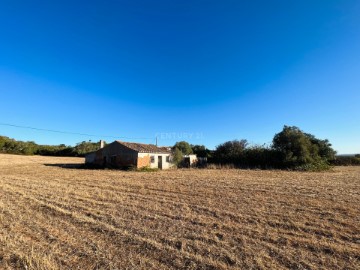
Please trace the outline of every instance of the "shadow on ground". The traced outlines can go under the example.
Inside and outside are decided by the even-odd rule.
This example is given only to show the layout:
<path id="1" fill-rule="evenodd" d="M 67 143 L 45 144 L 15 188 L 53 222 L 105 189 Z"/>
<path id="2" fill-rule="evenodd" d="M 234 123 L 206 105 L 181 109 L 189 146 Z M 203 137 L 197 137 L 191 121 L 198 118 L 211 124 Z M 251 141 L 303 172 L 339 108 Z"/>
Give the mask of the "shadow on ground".
<path id="1" fill-rule="evenodd" d="M 96 170 L 123 170 L 127 171 L 134 170 L 134 168 L 129 166 L 123 167 L 102 166 L 97 165 L 93 165 L 74 163 L 45 163 L 42 165 L 53 167 L 57 167 L 67 169 L 77 169 Z"/>
<path id="2" fill-rule="evenodd" d="M 57 167 L 69 169 L 92 169 L 87 166 L 84 165 L 86 164 L 82 164 L 74 163 L 75 164 L 68 163 L 64 164 L 66 163 L 55 163 L 49 164 L 51 163 L 46 163 L 43 165 L 53 167 Z"/>

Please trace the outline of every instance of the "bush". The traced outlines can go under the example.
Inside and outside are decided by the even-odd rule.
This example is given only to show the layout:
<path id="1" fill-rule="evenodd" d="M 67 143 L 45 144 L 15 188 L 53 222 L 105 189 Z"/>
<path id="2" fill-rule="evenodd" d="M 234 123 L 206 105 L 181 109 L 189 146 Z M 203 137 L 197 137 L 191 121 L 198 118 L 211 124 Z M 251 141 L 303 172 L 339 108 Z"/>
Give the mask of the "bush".
<path id="1" fill-rule="evenodd" d="M 245 148 L 244 155 L 244 160 L 243 167 L 253 168 L 266 169 L 272 169 L 281 167 L 281 156 L 279 152 L 271 148 L 264 146 L 253 146 L 246 149 Z"/>
<path id="2" fill-rule="evenodd" d="M 181 142 L 177 142 L 173 147 L 173 150 L 177 149 L 181 151 L 183 155 L 188 155 L 193 153 L 192 147 L 191 146 L 188 142 L 184 141 L 179 141 Z"/>
<path id="3" fill-rule="evenodd" d="M 140 168 L 136 168 L 132 169 L 132 171 L 143 172 L 156 172 L 160 170 L 158 168 L 142 167 Z"/>
<path id="4" fill-rule="evenodd" d="M 283 130 L 279 133 L 274 136 L 273 141 L 273 148 L 281 153 L 282 164 L 286 167 L 292 168 L 299 167 L 304 165 L 313 163 L 317 157 L 316 148 L 311 142 L 309 138 L 299 129 L 296 127 L 292 127 L 284 126 Z"/>
<path id="5" fill-rule="evenodd" d="M 183 162 L 183 154 L 180 149 L 176 148 L 175 148 L 173 152 L 173 156 L 172 161 L 175 165 L 175 166 L 180 167 L 182 162 Z"/>
<path id="6" fill-rule="evenodd" d="M 333 160 L 336 152 L 332 149 L 328 140 L 321 140 L 310 134 L 305 133 L 296 127 L 292 127 L 284 126 L 283 130 L 274 136 L 272 146 L 248 146 L 247 140 L 238 140 L 228 141 L 217 146 L 212 158 L 208 158 L 208 162 L 216 164 L 211 166 L 219 167 L 225 164 L 241 168 L 276 169 L 285 169 L 305 171 L 313 171 L 326 170 L 330 168 L 329 162 Z"/>
<path id="7" fill-rule="evenodd" d="M 75 147 L 67 146 L 63 144 L 57 145 L 39 145 L 34 142 L 30 141 L 29 142 L 19 141 L 4 136 L 0 136 L 0 153 L 18 154 L 27 155 L 33 155 L 56 156 L 85 156 L 85 154 L 100 149 L 100 143 L 86 142 L 85 141 L 78 143 Z"/>
<path id="8" fill-rule="evenodd" d="M 197 157 L 210 158 L 211 156 L 211 151 L 208 149 L 203 145 L 191 145 L 191 146 L 193 153 L 197 155 Z"/>
<path id="9" fill-rule="evenodd" d="M 354 155 L 356 156 L 338 156 L 333 160 L 331 161 L 331 165 L 342 166 L 360 166 L 360 156 L 358 155 Z"/>
<path id="10" fill-rule="evenodd" d="M 294 167 L 294 170 L 299 171 L 320 171 L 329 170 L 331 167 L 328 162 L 327 162 L 323 160 L 319 160 L 317 161 L 312 163 L 304 164 L 300 166 Z"/>
<path id="11" fill-rule="evenodd" d="M 226 164 L 233 163 L 233 164 L 238 166 L 239 165 L 243 162 L 244 155 L 244 151 L 247 145 L 248 144 L 246 140 L 234 140 L 232 141 L 228 141 L 224 143 L 217 146 L 213 154 L 213 157 L 212 162 L 222 164 Z"/>
<path id="12" fill-rule="evenodd" d="M 333 160 L 336 152 L 331 148 L 331 144 L 326 140 L 321 140 L 310 134 L 305 133 L 296 127 L 284 126 L 282 131 L 274 136 L 273 143 L 273 148 L 280 153 L 281 159 L 280 166 L 290 169 L 301 170 L 324 170 L 329 169 L 329 162 Z"/>

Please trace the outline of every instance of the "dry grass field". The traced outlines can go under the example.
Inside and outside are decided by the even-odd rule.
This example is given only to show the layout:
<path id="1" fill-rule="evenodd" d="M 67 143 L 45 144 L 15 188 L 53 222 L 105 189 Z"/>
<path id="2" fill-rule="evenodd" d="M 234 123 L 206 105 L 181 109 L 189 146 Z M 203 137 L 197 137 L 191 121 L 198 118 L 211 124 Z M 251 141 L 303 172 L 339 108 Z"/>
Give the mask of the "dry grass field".
<path id="1" fill-rule="evenodd" d="M 82 163 L 83 159 L 74 158 L 34 157 L 0 155 L 0 269 L 360 269 L 360 167 L 335 168 L 332 172 L 318 173 L 302 173 L 278 171 L 232 170 L 187 170 L 148 172 L 129 172 L 110 170 L 88 170 L 63 167 L 55 164 L 70 163 Z"/>

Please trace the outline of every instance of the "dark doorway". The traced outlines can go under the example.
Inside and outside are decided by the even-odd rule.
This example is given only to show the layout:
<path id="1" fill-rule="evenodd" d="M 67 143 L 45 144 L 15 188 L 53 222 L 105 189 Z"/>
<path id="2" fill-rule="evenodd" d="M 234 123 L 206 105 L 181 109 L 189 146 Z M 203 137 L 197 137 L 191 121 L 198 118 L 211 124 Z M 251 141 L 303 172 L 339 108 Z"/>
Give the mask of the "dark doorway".
<path id="1" fill-rule="evenodd" d="M 107 159 L 105 155 L 103 158 L 103 166 L 106 166 L 107 164 Z"/>
<path id="2" fill-rule="evenodd" d="M 162 169 L 162 156 L 158 156 L 158 168 L 161 169 Z"/>
<path id="3" fill-rule="evenodd" d="M 190 161 L 190 157 L 184 157 L 183 162 L 183 166 L 187 168 L 190 168 L 191 164 Z"/>

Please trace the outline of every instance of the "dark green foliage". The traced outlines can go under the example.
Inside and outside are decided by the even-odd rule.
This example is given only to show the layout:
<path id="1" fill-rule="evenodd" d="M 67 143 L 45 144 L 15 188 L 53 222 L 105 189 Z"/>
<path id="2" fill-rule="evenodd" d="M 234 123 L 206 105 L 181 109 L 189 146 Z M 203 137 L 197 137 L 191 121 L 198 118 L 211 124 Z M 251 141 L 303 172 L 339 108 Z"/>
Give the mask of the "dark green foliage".
<path id="1" fill-rule="evenodd" d="M 224 143 L 217 146 L 213 154 L 213 159 L 216 163 L 227 164 L 227 163 L 240 164 L 244 157 L 244 151 L 247 145 L 248 144 L 246 140 L 234 140 L 232 141 L 228 141 Z"/>
<path id="2" fill-rule="evenodd" d="M 256 146 L 258 145 L 247 147 L 247 140 L 235 141 L 229 141 L 222 144 L 217 147 L 213 154 L 213 158 L 208 159 L 208 163 L 215 163 L 224 165 L 229 164 L 234 167 L 241 168 L 256 168 L 263 169 L 278 168 L 281 162 L 281 158 L 279 152 L 269 147 L 264 146 Z"/>
<path id="3" fill-rule="evenodd" d="M 360 155 L 358 154 L 354 156 L 336 156 L 335 159 L 330 162 L 332 165 L 343 166 L 360 166 Z"/>
<path id="4" fill-rule="evenodd" d="M 32 141 L 28 142 L 18 141 L 4 136 L 0 136 L 0 153 L 18 154 L 29 155 L 59 156 L 83 156 L 87 153 L 98 150 L 100 147 L 100 143 L 84 142 L 78 143 L 75 147 L 67 146 L 63 144 L 57 145 L 39 145 Z"/>
<path id="5" fill-rule="evenodd" d="M 175 144 L 172 148 L 173 154 L 172 162 L 178 167 L 184 166 L 183 165 L 183 159 L 184 155 L 194 154 L 191 146 L 188 142 L 184 141 L 181 141 L 176 143 Z"/>
<path id="6" fill-rule="evenodd" d="M 172 162 L 177 166 L 179 167 L 181 164 L 183 160 L 183 153 L 177 148 L 176 147 L 173 151 L 173 158 Z"/>
<path id="7" fill-rule="evenodd" d="M 211 151 L 208 149 L 203 145 L 191 145 L 191 146 L 193 153 L 197 155 L 197 157 L 202 157 L 207 158 L 211 157 Z"/>
<path id="8" fill-rule="evenodd" d="M 34 154 L 46 156 L 76 156 L 76 153 L 74 152 L 74 148 L 69 146 L 66 146 L 62 144 L 63 145 L 54 145 L 56 146 L 48 145 L 38 145 L 37 150 Z"/>
<path id="9" fill-rule="evenodd" d="M 95 151 L 99 149 L 100 149 L 100 142 L 95 143 L 83 141 L 83 142 L 77 144 L 74 148 L 75 154 L 76 152 L 78 156 L 83 156 L 88 153 L 91 152 Z"/>
<path id="10" fill-rule="evenodd" d="M 313 135 L 302 132 L 299 128 L 295 127 L 284 126 L 282 131 L 274 136 L 273 143 L 273 148 L 281 154 L 281 166 L 285 168 L 300 170 L 323 170 L 329 168 L 329 161 L 333 160 L 336 152 L 331 147 L 331 145 L 328 140 L 321 140 L 316 138 Z"/>
<path id="11" fill-rule="evenodd" d="M 249 147 L 246 140 L 240 140 L 229 141 L 219 145 L 214 152 L 213 158 L 209 159 L 209 163 L 228 164 L 240 168 L 258 168 L 265 169 L 269 168 L 286 169 L 308 171 L 325 170 L 330 168 L 329 163 L 334 160 L 336 152 L 332 148 L 328 140 L 321 140 L 310 134 L 302 132 L 299 128 L 295 127 L 284 126 L 283 130 L 274 136 L 273 143 L 270 147 L 264 146 L 253 146 Z"/>
<path id="12" fill-rule="evenodd" d="M 177 142 L 173 147 L 173 150 L 177 149 L 176 148 L 180 150 L 181 151 L 183 155 L 188 155 L 193 153 L 192 147 L 191 146 L 188 142 L 184 141 L 179 141 L 181 142 Z"/>
<path id="13" fill-rule="evenodd" d="M 314 135 L 310 134 L 304 133 L 310 140 L 313 145 L 317 148 L 317 153 L 323 160 L 330 161 L 335 159 L 336 151 L 330 146 L 332 146 L 328 140 L 327 139 L 323 140 L 317 139 Z"/>
<path id="14" fill-rule="evenodd" d="M 144 167 L 138 168 L 134 166 L 135 167 L 131 167 L 127 170 L 138 172 L 156 172 L 160 170 L 157 168 Z"/>
<path id="15" fill-rule="evenodd" d="M 311 142 L 310 138 L 303 133 L 300 129 L 296 127 L 292 127 L 284 126 L 283 130 L 279 133 L 274 136 L 273 141 L 273 148 L 281 153 L 282 157 L 282 162 L 285 167 L 294 167 L 301 166 L 306 164 L 313 163 L 318 156 L 317 151 L 319 150 Z"/>
<path id="16" fill-rule="evenodd" d="M 264 146 L 252 146 L 248 148 L 245 149 L 242 167 L 248 168 L 252 168 L 267 169 L 276 168 L 280 167 L 281 159 L 279 152 L 269 147 L 267 147 L 263 145 Z"/>
<path id="17" fill-rule="evenodd" d="M 0 152 L 5 153 L 18 154 L 31 155 L 35 154 L 35 153 L 37 149 L 37 144 L 34 144 L 36 143 L 30 141 L 30 142 L 17 141 L 13 139 L 4 136 L 0 136 Z"/>

